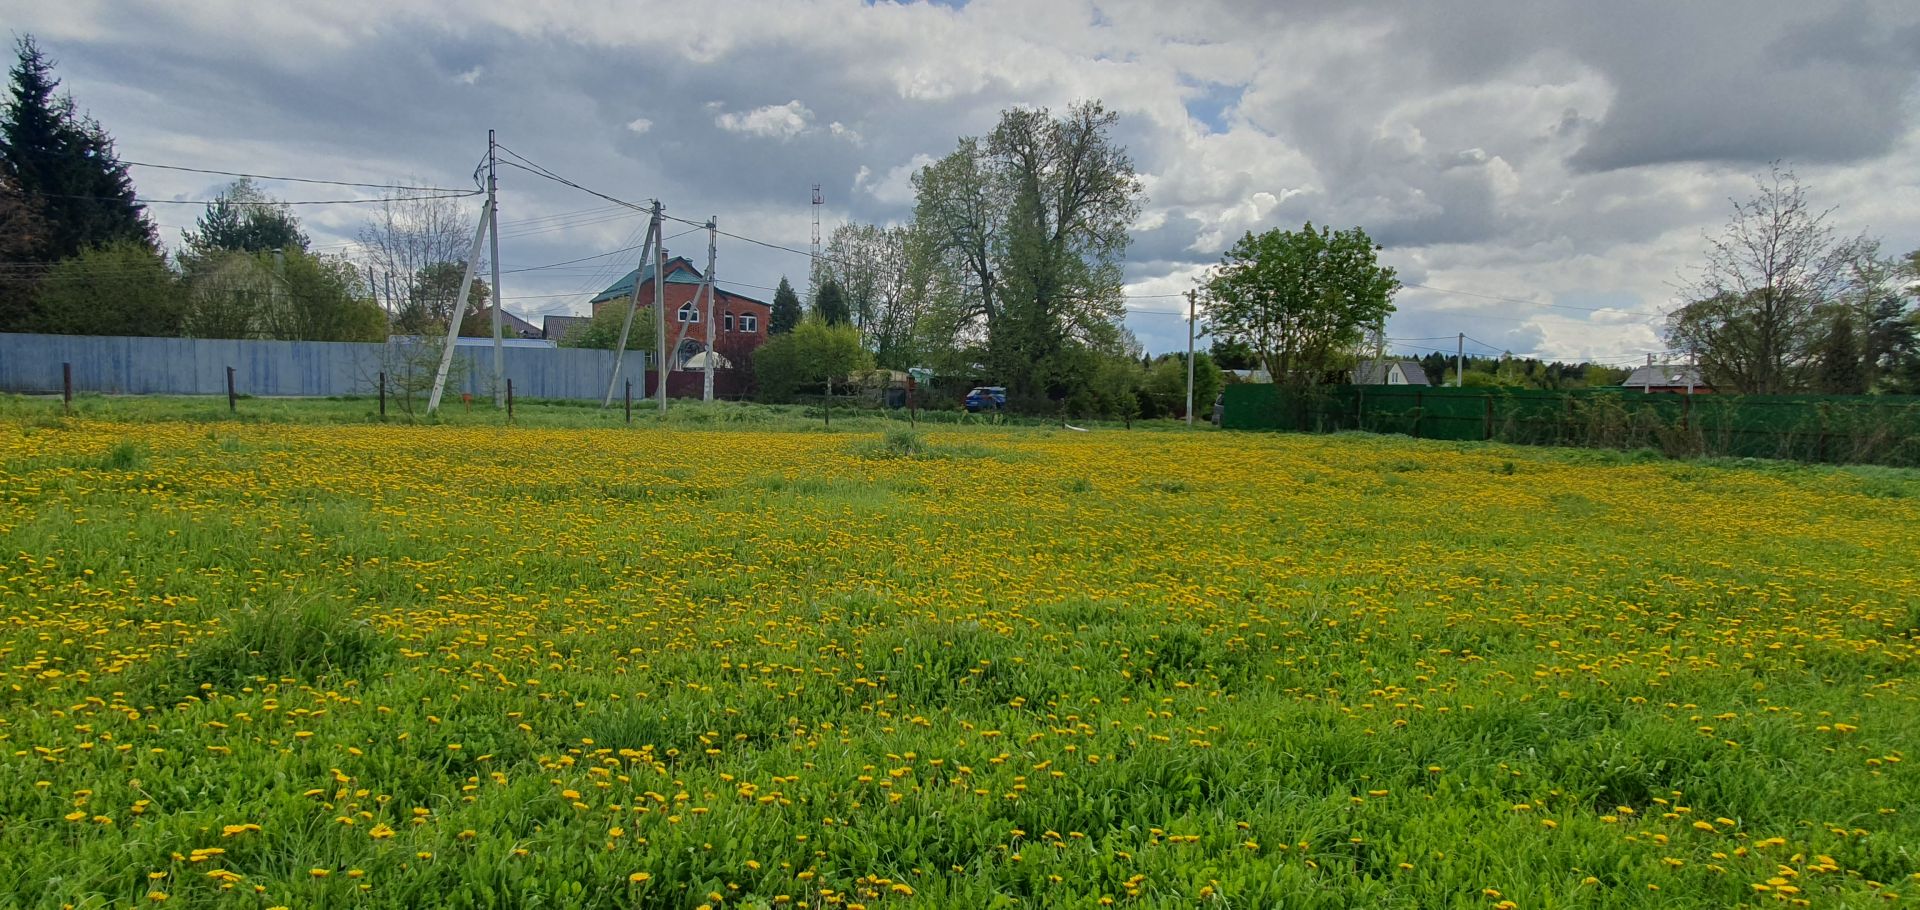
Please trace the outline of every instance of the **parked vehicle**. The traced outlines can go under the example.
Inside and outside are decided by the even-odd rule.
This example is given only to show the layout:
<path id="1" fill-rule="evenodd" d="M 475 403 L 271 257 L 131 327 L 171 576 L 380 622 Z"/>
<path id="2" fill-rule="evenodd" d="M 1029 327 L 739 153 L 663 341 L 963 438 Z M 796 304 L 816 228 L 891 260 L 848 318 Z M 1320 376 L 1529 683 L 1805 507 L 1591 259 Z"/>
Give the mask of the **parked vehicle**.
<path id="1" fill-rule="evenodd" d="M 968 392 L 964 400 L 965 409 L 971 413 L 1003 410 L 1006 405 L 1006 391 L 1004 387 L 994 386 L 990 387 L 977 387 Z"/>
<path id="2" fill-rule="evenodd" d="M 1224 392 L 1217 394 L 1216 399 L 1213 405 L 1211 419 L 1212 424 L 1217 427 L 1221 425 L 1224 414 Z"/>

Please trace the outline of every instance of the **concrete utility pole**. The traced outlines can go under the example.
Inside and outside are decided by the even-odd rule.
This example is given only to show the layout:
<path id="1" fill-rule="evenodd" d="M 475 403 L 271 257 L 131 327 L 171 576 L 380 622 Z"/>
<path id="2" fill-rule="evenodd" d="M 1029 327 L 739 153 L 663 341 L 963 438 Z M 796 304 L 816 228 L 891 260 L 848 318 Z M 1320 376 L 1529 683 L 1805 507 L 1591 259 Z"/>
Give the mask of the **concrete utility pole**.
<path id="1" fill-rule="evenodd" d="M 649 224 L 634 274 L 634 281 L 630 296 L 629 308 L 623 321 L 615 351 L 609 382 L 602 408 L 610 406 L 614 391 L 618 385 L 627 342 L 639 301 L 640 286 L 645 267 L 652 256 L 652 249 L 661 235 L 657 203 Z M 642 381 L 644 392 L 644 370 Z"/>
<path id="2" fill-rule="evenodd" d="M 486 205 L 480 213 L 454 308 L 451 312 L 445 344 L 428 403 L 427 413 L 432 414 L 437 411 L 455 352 L 460 326 L 470 299 L 471 286 L 476 273 L 483 240 L 489 227 L 491 216 L 490 205 Z"/>
<path id="3" fill-rule="evenodd" d="M 1186 295 L 1189 303 L 1188 322 L 1187 372 L 1186 395 L 1186 424 L 1190 429 L 1194 424 L 1195 341 L 1195 309 L 1196 292 L 1190 289 Z"/>
<path id="4" fill-rule="evenodd" d="M 1457 334 L 1456 363 L 1456 373 L 1454 385 L 1457 388 L 1462 386 L 1464 369 L 1464 332 Z"/>
<path id="5" fill-rule="evenodd" d="M 493 385 L 496 408 L 505 407 L 503 335 L 504 304 L 500 284 L 500 278 L 495 130 L 489 129 L 487 206 L 489 210 L 491 275 L 493 350 Z"/>
<path id="6" fill-rule="evenodd" d="M 654 249 L 654 308 L 656 315 L 658 358 L 657 368 L 659 378 L 657 383 L 658 411 L 663 417 L 667 409 L 667 384 L 669 375 L 664 291 L 666 262 L 663 240 L 657 240 Z M 662 208 L 657 198 L 653 203 L 652 215 L 656 237 L 660 237 Z"/>
<path id="7" fill-rule="evenodd" d="M 703 383 L 703 401 L 710 402 L 714 399 L 715 320 L 715 285 L 714 272 L 717 254 L 717 218 L 711 215 L 706 225 L 709 233 L 709 256 L 704 285 L 706 300 L 704 315 L 706 322 L 706 350 Z"/>

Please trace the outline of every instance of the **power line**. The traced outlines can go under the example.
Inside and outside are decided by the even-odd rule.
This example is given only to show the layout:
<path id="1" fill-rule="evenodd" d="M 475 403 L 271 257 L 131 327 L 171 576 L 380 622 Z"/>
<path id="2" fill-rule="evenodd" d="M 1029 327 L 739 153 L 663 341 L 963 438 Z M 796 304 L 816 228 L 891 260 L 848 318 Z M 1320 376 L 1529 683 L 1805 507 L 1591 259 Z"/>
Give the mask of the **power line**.
<path id="1" fill-rule="evenodd" d="M 1619 309 L 1614 307 L 1585 307 L 1544 302 L 1542 301 L 1450 289 L 1415 283 L 1405 283 L 1406 287 L 1418 288 L 1439 293 L 1470 297 L 1495 301 L 1588 312 L 1618 312 L 1630 315 L 1665 317 L 1665 313 L 1652 313 Z"/>
<path id="2" fill-rule="evenodd" d="M 471 195 L 468 191 L 437 187 L 366 183 L 246 173 L 135 161 L 122 159 L 121 163 L 140 167 L 216 175 L 299 183 L 365 188 L 403 190 L 426 192 L 455 193 Z"/>
<path id="3" fill-rule="evenodd" d="M 278 200 L 256 201 L 234 200 L 183 200 L 136 197 L 130 201 L 147 205 L 166 204 L 199 205 L 227 204 L 232 205 L 318 205 L 383 203 L 391 200 L 385 198 L 367 198 L 320 200 Z M 408 201 L 452 198 L 461 198 L 481 195 L 483 191 L 462 191 L 435 195 L 413 196 L 404 197 Z M 126 201 L 124 197 L 115 197 L 65 194 L 36 194 L 44 197 L 93 201 Z"/>

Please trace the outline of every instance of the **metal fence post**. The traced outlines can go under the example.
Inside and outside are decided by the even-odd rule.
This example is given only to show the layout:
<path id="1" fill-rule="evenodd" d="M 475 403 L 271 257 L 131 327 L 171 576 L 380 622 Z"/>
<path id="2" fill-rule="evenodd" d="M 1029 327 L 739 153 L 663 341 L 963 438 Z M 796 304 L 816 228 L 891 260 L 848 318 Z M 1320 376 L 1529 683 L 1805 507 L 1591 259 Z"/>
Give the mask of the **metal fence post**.
<path id="1" fill-rule="evenodd" d="M 506 379 L 506 390 L 505 399 L 508 423 L 511 423 L 513 419 L 513 404 L 514 400 L 512 379 Z"/>
<path id="2" fill-rule="evenodd" d="M 625 383 L 624 399 L 625 415 L 625 422 L 630 424 L 632 417 L 632 399 L 631 395 L 632 383 L 629 378 Z"/>

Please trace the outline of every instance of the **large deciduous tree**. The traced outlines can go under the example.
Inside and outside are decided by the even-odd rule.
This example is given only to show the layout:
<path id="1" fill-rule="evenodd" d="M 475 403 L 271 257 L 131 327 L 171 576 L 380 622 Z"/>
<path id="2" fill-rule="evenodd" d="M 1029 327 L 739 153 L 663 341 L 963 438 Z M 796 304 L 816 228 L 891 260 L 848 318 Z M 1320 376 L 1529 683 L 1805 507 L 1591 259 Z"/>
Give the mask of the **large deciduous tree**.
<path id="1" fill-rule="evenodd" d="M 434 196 L 424 183 L 417 189 L 400 191 L 385 197 L 367 224 L 363 225 L 357 237 L 367 254 L 367 266 L 385 282 L 394 284 L 388 305 L 401 314 L 424 300 L 434 300 L 441 331 L 445 328 L 445 315 L 452 303 L 438 304 L 446 286 L 458 289 L 459 277 L 470 253 L 477 211 L 461 207 L 454 199 Z M 433 282 L 433 287 L 421 288 L 421 281 Z M 451 279 L 443 278 L 450 268 L 455 273 Z"/>
<path id="2" fill-rule="evenodd" d="M 916 174 L 916 228 L 955 276 L 963 321 L 983 323 L 990 369 L 1005 382 L 1014 401 L 1062 400 L 1089 380 L 1078 351 L 1113 351 L 1120 345 L 1121 263 L 1141 200 L 1140 183 L 1126 150 L 1111 139 L 1117 117 L 1097 102 L 1082 102 L 1056 118 L 1043 108 L 1006 110 L 988 138 L 964 138 L 953 153 Z"/>
<path id="3" fill-rule="evenodd" d="M 1810 384 L 1821 339 L 1831 324 L 1825 317 L 1829 304 L 1839 299 L 1847 286 L 1846 268 L 1859 241 L 1839 241 L 1827 220 L 1832 210 L 1816 211 L 1808 203 L 1804 189 L 1792 171 L 1776 164 L 1767 176 L 1757 179 L 1757 192 L 1751 199 L 1733 201 L 1734 213 L 1722 234 L 1709 238 L 1706 259 L 1688 293 L 1691 301 L 1668 316 L 1667 337 L 1674 347 L 1694 353 L 1707 380 L 1718 388 L 1752 394 L 1776 394 L 1803 389 Z"/>
<path id="4" fill-rule="evenodd" d="M 918 231 L 909 226 L 882 227 L 870 224 L 843 224 L 832 231 L 816 270 L 815 285 L 824 288 L 829 281 L 841 289 L 853 323 L 880 365 L 895 369 L 913 365 L 916 329 L 930 302 L 923 256 L 916 262 L 916 254 L 925 247 Z"/>
<path id="5" fill-rule="evenodd" d="M 1337 231 L 1307 224 L 1297 231 L 1273 229 L 1258 235 L 1248 233 L 1228 250 L 1220 264 L 1203 284 L 1210 335 L 1225 342 L 1247 344 L 1277 383 L 1316 385 L 1341 366 L 1367 330 L 1382 323 L 1394 310 L 1392 300 L 1400 285 L 1394 270 L 1378 262 L 1379 248 L 1360 227 Z"/>

